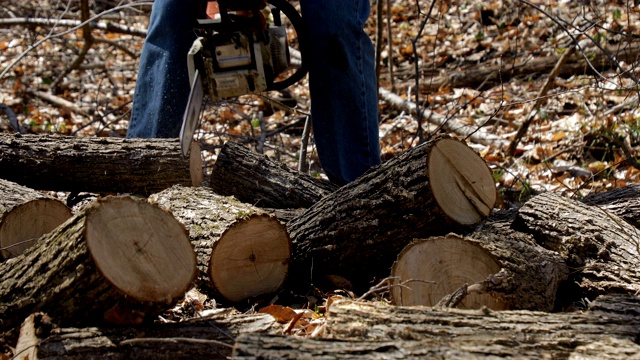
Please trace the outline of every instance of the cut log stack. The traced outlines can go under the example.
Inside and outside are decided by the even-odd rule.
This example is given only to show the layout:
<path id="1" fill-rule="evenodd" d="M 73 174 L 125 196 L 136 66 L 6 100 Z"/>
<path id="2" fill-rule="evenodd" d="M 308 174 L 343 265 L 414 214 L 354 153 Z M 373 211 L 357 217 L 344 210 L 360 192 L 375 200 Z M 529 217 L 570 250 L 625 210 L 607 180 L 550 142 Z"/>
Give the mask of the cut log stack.
<path id="1" fill-rule="evenodd" d="M 483 160 L 463 142 L 440 135 L 374 168 L 342 188 L 293 172 L 232 142 L 224 146 L 208 188 L 199 187 L 202 165 L 183 158 L 176 141 L 74 139 L 10 135 L 0 137 L 0 174 L 11 174 L 13 180 L 39 188 L 68 191 L 153 193 L 148 200 L 123 196 L 100 197 L 73 216 L 62 202 L 10 181 L 0 180 L 0 242 L 15 256 L 0 263 L 0 331 L 14 335 L 25 317 L 20 346 L 31 360 L 41 356 L 82 357 L 63 342 L 80 345 L 84 354 L 152 358 L 155 343 L 171 342 L 162 348 L 170 358 L 201 356 L 209 349 L 221 358 L 304 358 L 321 353 L 343 358 L 401 354 L 405 357 L 445 356 L 451 358 L 510 356 L 525 358 L 591 356 L 596 346 L 623 357 L 638 351 L 640 270 L 636 205 L 640 192 L 631 188 L 578 201 L 547 193 L 532 198 L 520 208 L 492 214 L 497 195 L 491 172 Z M 385 277 L 393 304 L 419 306 L 415 308 L 340 300 L 329 307 L 322 341 L 275 336 L 284 329 L 260 316 L 215 321 L 223 326 L 207 333 L 205 323 L 141 328 L 108 328 L 107 323 L 140 325 L 177 303 L 194 283 L 225 303 L 250 305 L 258 298 L 285 290 L 307 289 L 327 278 L 341 278 L 359 293 Z M 265 208 L 303 208 L 289 214 L 286 222 Z M 554 310 L 571 308 L 593 301 L 585 313 L 548 313 Z M 14 244 L 37 238 L 36 245 L 21 251 Z M 33 179 L 23 173 L 38 162 L 40 167 Z M 46 329 L 46 318 L 67 328 Z M 77 329 L 68 326 L 101 326 Z"/>

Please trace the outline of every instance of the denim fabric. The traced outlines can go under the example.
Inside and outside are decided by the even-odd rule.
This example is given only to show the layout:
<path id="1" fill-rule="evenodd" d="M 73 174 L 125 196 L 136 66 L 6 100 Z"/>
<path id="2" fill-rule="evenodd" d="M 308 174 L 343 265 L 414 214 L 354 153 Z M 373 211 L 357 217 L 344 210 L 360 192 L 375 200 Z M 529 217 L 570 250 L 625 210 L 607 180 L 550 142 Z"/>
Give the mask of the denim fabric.
<path id="1" fill-rule="evenodd" d="M 378 104 L 374 57 L 374 48 L 371 40 L 363 30 L 364 24 L 369 16 L 370 6 L 369 0 L 301 0 L 302 15 L 308 27 L 310 45 L 310 55 L 307 59 L 309 67 L 309 80 L 313 131 L 321 165 L 330 179 L 335 183 L 343 184 L 354 180 L 370 167 L 380 163 L 380 153 L 378 127 Z"/>
<path id="2" fill-rule="evenodd" d="M 187 53 L 196 37 L 193 30 L 194 20 L 197 16 L 196 7 L 197 0 L 155 0 L 153 4 L 147 36 L 141 54 L 133 102 L 132 113 L 127 134 L 127 138 L 175 138 L 179 136 L 183 115 L 187 105 L 190 88 L 187 65 Z"/>
<path id="3" fill-rule="evenodd" d="M 314 136 L 321 165 L 329 178 L 334 182 L 341 185 L 354 180 L 372 166 L 380 163 L 380 153 L 378 131 L 377 90 L 374 65 L 374 49 L 371 40 L 363 30 L 364 24 L 369 15 L 370 5 L 368 0 L 301 0 L 302 13 L 309 30 L 310 54 L 305 60 L 309 65 L 311 108 Z M 191 27 L 195 12 L 192 4 L 198 1 L 154 0 L 148 33 L 142 52 L 130 123 L 127 138 L 178 137 L 189 91 L 186 56 L 194 37 Z"/>

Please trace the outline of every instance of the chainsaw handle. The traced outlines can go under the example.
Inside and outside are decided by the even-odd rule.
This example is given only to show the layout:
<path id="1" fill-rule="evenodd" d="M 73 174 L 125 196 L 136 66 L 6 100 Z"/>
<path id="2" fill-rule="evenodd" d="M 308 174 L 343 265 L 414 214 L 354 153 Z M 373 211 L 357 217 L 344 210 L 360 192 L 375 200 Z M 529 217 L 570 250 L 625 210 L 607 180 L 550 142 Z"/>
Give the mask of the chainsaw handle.
<path id="1" fill-rule="evenodd" d="M 282 12 L 289 20 L 295 29 L 299 45 L 299 50 L 302 58 L 301 65 L 292 75 L 282 81 L 272 82 L 267 86 L 267 90 L 282 90 L 296 83 L 306 76 L 308 69 L 307 61 L 308 47 L 308 37 L 306 29 L 306 25 L 297 10 L 286 0 L 267 0 L 267 3 L 273 5 L 277 10 Z M 276 16 L 274 16 L 275 21 Z"/>

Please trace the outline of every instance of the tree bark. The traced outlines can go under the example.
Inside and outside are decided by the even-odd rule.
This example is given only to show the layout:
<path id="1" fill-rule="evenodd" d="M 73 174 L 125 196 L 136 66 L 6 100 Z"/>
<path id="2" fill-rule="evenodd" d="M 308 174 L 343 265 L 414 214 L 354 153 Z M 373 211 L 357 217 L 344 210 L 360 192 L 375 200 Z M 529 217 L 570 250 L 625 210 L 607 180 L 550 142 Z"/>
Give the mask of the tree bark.
<path id="1" fill-rule="evenodd" d="M 97 202 L 38 240 L 37 244 L 21 255 L 0 264 L 0 312 L 3 316 L 0 326 L 0 332 L 14 330 L 30 313 L 40 311 L 46 312 L 57 322 L 62 324 L 137 323 L 156 315 L 170 307 L 189 289 L 196 274 L 196 259 L 184 227 L 168 213 L 144 201 L 125 197 L 107 197 Z"/>
<path id="2" fill-rule="evenodd" d="M 525 203 L 519 211 L 515 225 L 517 229 L 532 233 L 538 243 L 561 254 L 570 268 L 579 270 L 572 273 L 571 280 L 579 284 L 590 299 L 600 294 L 616 292 L 635 294 L 640 290 L 640 255 L 638 239 L 638 229 L 630 225 L 617 216 L 600 207 L 592 206 L 552 193 L 545 193 L 534 197 Z"/>
<path id="3" fill-rule="evenodd" d="M 151 196 L 148 200 L 171 212 L 188 229 L 191 242 L 195 247 L 202 276 L 198 285 L 204 285 L 204 290 L 212 290 L 217 300 L 225 300 L 234 303 L 260 295 L 273 293 L 280 289 L 288 273 L 291 251 L 290 239 L 285 225 L 259 208 L 243 203 L 232 197 L 227 197 L 215 194 L 210 189 L 176 186 Z"/>
<path id="4" fill-rule="evenodd" d="M 131 139 L 109 138 L 83 138 L 41 135 L 18 135 L 0 134 L 0 172 L 5 179 L 36 189 L 77 192 L 149 194 L 160 191 L 175 184 L 199 186 L 203 179 L 202 161 L 198 145 L 194 143 L 190 159 L 184 158 L 177 139 Z"/>
<path id="5" fill-rule="evenodd" d="M 295 281 L 303 285 L 308 284 L 308 275 L 334 274 L 343 276 L 358 285 L 368 287 L 368 282 L 375 277 L 387 277 L 391 266 L 397 255 L 412 239 L 455 232 L 461 233 L 482 220 L 492 211 L 496 196 L 495 186 L 491 173 L 483 160 L 464 143 L 447 137 L 437 137 L 370 170 L 359 178 L 322 199 L 298 217 L 288 223 L 289 232 L 293 242 L 293 259 Z"/>
<path id="6" fill-rule="evenodd" d="M 405 247 L 394 264 L 391 275 L 398 278 L 397 283 L 412 279 L 420 281 L 411 281 L 400 286 L 394 286 L 391 290 L 392 299 L 396 305 L 413 305 L 457 307 L 467 309 L 478 309 L 484 306 L 494 310 L 515 309 L 550 311 L 554 308 L 557 290 L 561 282 L 567 279 L 569 270 L 559 255 L 540 246 L 529 235 L 515 232 L 504 226 L 493 225 L 488 229 L 473 233 L 467 238 L 454 235 L 417 240 Z"/>
<path id="7" fill-rule="evenodd" d="M 639 310 L 640 304 L 637 298 L 629 296 L 610 296 L 597 301 L 586 312 L 562 313 L 551 313 L 524 311 L 457 310 L 453 309 L 442 310 L 425 307 L 399 307 L 389 306 L 381 302 L 359 302 L 348 300 L 338 300 L 331 305 L 327 319 L 328 338 L 316 339 L 257 334 L 243 334 L 237 338 L 231 359 L 308 359 L 321 358 L 360 359 L 422 359 L 429 358 L 446 359 L 493 358 L 542 359 L 580 359 L 584 357 L 596 359 L 628 359 L 629 354 L 637 355 L 639 347 L 635 342 L 640 330 Z M 603 344 L 598 354 L 593 348 L 594 344 Z M 605 303 L 606 309 L 599 307 L 601 301 Z"/>
<path id="8" fill-rule="evenodd" d="M 259 333 L 270 334 L 282 332 L 282 325 L 278 324 L 272 316 L 264 314 L 243 314 L 232 311 L 224 311 L 216 315 L 208 316 L 206 320 L 190 321 L 149 326 L 121 327 L 55 328 L 48 320 L 46 315 L 39 313 L 29 316 L 23 323 L 15 352 L 16 360 L 59 359 L 175 359 L 227 359 L 231 352 L 235 337 L 244 333 Z"/>
<path id="9" fill-rule="evenodd" d="M 597 206 L 602 208 L 618 216 L 635 227 L 640 229 L 640 185 L 628 185 L 630 186 L 612 189 L 606 192 L 592 195 L 585 197 L 582 202 L 588 205 Z"/>
<path id="10" fill-rule="evenodd" d="M 229 141 L 223 146 L 212 169 L 210 181 L 211 188 L 218 194 L 233 196 L 244 202 L 263 207 L 284 209 L 309 207 L 325 196 L 336 190 L 337 186 L 333 184 L 290 169 L 269 159 L 265 156 L 251 151 L 242 145 Z"/>
<path id="11" fill-rule="evenodd" d="M 333 339 L 356 341 L 383 342 L 420 341 L 427 350 L 432 345 L 449 347 L 459 351 L 464 349 L 479 357 L 490 355 L 523 358 L 566 358 L 577 348 L 598 341 L 610 340 L 635 342 L 640 332 L 640 301 L 636 296 L 620 295 L 599 296 L 586 311 L 567 313 L 550 313 L 521 310 L 493 311 L 484 309 L 478 310 L 439 309 L 424 307 L 396 307 L 377 302 L 359 302 L 348 300 L 335 301 L 330 307 L 327 317 L 327 327 Z"/>
<path id="12" fill-rule="evenodd" d="M 18 255 L 34 244 L 35 240 L 54 229 L 72 216 L 71 210 L 64 204 L 55 198 L 6 180 L 0 179 L 0 259 L 7 259 Z"/>

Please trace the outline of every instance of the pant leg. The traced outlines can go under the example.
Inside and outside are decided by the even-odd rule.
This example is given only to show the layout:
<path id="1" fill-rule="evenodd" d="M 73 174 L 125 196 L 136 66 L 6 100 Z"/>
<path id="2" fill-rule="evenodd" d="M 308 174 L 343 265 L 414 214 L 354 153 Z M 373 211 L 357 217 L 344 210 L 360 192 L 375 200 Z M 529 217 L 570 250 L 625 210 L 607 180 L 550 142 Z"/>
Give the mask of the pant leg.
<path id="1" fill-rule="evenodd" d="M 165 138 L 178 137 L 187 103 L 190 89 L 187 66 L 187 54 L 191 45 L 196 38 L 193 29 L 193 24 L 196 17 L 196 0 L 155 0 L 152 9 L 148 31 L 141 55 L 133 102 L 132 113 L 127 134 L 127 138 Z"/>
<path id="2" fill-rule="evenodd" d="M 313 129 L 321 165 L 331 180 L 339 184 L 344 184 L 354 180 L 369 168 L 380 163 L 380 152 L 378 128 L 378 103 L 373 44 L 363 29 L 370 12 L 370 0 L 301 0 L 302 14 L 309 30 L 310 54 L 305 61 L 309 61 L 309 80 Z"/>

